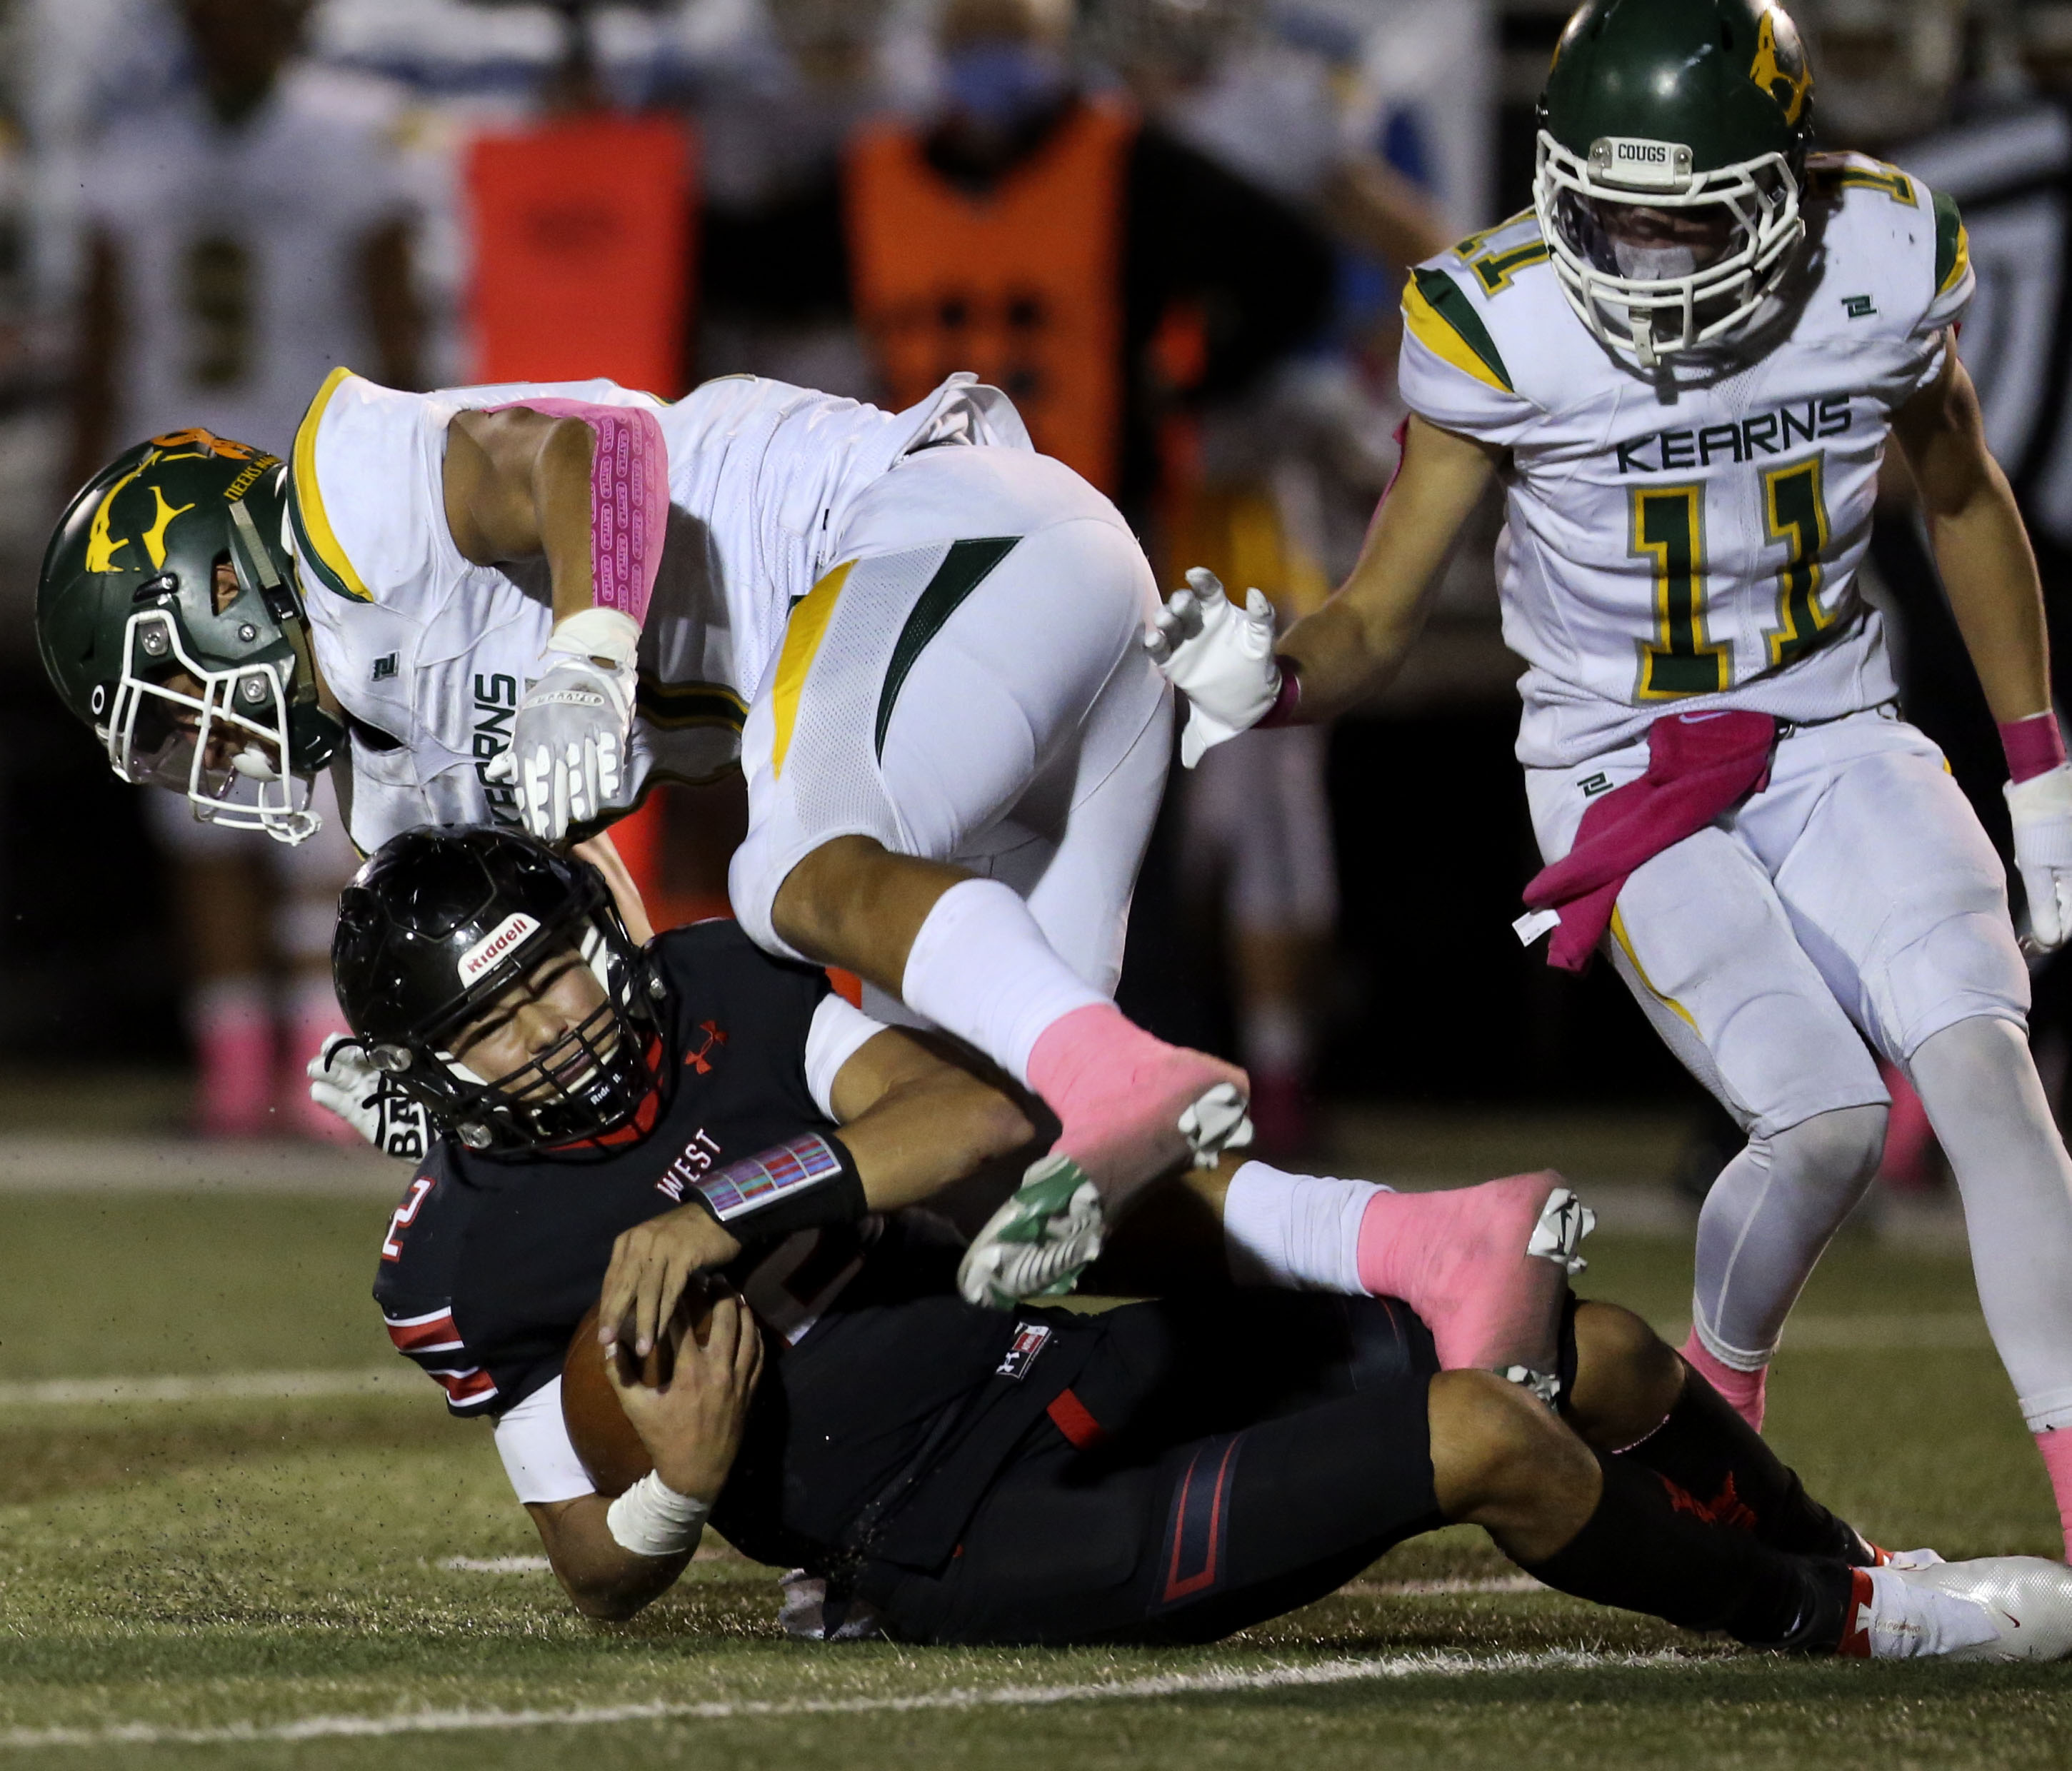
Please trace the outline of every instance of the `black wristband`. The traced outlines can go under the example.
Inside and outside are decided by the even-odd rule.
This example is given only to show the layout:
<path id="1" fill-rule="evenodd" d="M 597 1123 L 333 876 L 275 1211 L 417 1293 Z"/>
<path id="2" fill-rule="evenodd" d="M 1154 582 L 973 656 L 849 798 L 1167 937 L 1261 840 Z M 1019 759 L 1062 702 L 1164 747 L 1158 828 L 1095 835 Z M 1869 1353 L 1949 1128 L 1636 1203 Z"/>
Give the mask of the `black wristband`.
<path id="1" fill-rule="evenodd" d="M 693 1185 L 691 1192 L 736 1239 L 744 1242 L 780 1239 L 800 1231 L 857 1222 L 870 1211 L 861 1176 L 849 1149 L 832 1133 L 808 1132 L 717 1170 Z"/>

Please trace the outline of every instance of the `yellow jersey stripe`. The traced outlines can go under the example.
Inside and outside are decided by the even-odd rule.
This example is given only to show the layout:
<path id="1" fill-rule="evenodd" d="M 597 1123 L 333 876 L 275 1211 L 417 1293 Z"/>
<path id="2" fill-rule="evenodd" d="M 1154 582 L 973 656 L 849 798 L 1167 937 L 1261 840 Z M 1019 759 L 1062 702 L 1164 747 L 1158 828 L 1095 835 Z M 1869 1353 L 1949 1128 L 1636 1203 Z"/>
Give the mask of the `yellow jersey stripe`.
<path id="1" fill-rule="evenodd" d="M 375 599 L 340 545 L 327 518 L 315 470 L 316 437 L 323 416 L 337 388 L 354 372 L 342 366 L 333 370 L 317 392 L 298 428 L 294 444 L 291 473 L 291 504 L 298 536 L 304 552 L 328 587 L 355 600 L 371 602 Z"/>
<path id="2" fill-rule="evenodd" d="M 1507 392 L 1514 391 L 1498 353 L 1464 296 L 1442 273 L 1418 272 L 1404 285 L 1403 312 L 1406 325 L 1420 342 L 1449 364 L 1494 388 Z M 1442 313 L 1433 298 L 1433 289 L 1446 301 L 1448 311 Z"/>
<path id="3" fill-rule="evenodd" d="M 772 775 L 780 776 L 792 736 L 803 690 L 842 590 L 856 562 L 845 561 L 826 574 L 791 610 L 779 656 L 773 694 L 775 725 L 772 753 Z"/>

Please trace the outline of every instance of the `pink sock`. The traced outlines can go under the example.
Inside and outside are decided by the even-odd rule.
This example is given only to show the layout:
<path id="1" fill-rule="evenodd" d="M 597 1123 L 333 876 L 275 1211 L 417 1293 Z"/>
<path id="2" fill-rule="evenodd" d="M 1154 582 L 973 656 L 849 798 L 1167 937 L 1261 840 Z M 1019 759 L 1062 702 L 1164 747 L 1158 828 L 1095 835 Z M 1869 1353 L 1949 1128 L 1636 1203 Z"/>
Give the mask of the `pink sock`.
<path id="1" fill-rule="evenodd" d="M 1679 1351 L 1688 1365 L 1703 1378 L 1758 1432 L 1761 1431 L 1766 1410 L 1766 1366 L 1746 1372 L 1725 1365 L 1703 1346 L 1694 1326 Z"/>
<path id="2" fill-rule="evenodd" d="M 2072 1428 L 2038 1432 L 2033 1435 L 2052 1483 L 2066 1546 L 2068 1560 L 2072 1560 Z"/>
<path id="3" fill-rule="evenodd" d="M 1879 1177 L 1888 1185 L 1904 1190 L 1918 1190 L 1927 1183 L 1926 1164 L 1935 1138 L 1923 1103 L 1908 1078 L 1894 1066 L 1881 1062 L 1880 1074 L 1892 1098 Z"/>
<path id="4" fill-rule="evenodd" d="M 1063 1120 L 1070 1123 L 1087 1096 L 1105 1096 L 1138 1065 L 1161 1059 L 1173 1050 L 1133 1024 L 1112 1003 L 1105 1001 L 1075 1009 L 1050 1024 L 1037 1040 L 1026 1061 L 1029 1085 Z"/>
<path id="5" fill-rule="evenodd" d="M 306 1068 L 331 1034 L 350 1032 L 327 980 L 301 985 L 296 990 L 284 1036 L 284 1050 L 278 1080 L 278 1118 L 280 1132 L 352 1148 L 361 1144 L 360 1135 L 310 1099 Z"/>
<path id="6" fill-rule="evenodd" d="M 257 980 L 235 978 L 211 981 L 198 988 L 189 999 L 187 1014 L 196 1063 L 195 1129 L 208 1136 L 251 1136 L 270 1130 L 274 1049 L 273 1025 L 267 992 Z"/>

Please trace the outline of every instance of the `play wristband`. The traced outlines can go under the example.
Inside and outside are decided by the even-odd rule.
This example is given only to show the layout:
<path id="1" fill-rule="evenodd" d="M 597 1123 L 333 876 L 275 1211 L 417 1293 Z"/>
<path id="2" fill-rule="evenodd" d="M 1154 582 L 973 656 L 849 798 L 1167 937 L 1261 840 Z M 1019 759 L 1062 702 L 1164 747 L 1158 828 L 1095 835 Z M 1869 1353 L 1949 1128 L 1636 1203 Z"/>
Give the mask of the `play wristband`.
<path id="1" fill-rule="evenodd" d="M 689 1197 L 705 1206 L 730 1232 L 742 1240 L 779 1240 L 799 1231 L 857 1222 L 870 1210 L 860 1174 L 849 1150 L 831 1134 L 809 1132 L 713 1172 L 691 1186 Z"/>

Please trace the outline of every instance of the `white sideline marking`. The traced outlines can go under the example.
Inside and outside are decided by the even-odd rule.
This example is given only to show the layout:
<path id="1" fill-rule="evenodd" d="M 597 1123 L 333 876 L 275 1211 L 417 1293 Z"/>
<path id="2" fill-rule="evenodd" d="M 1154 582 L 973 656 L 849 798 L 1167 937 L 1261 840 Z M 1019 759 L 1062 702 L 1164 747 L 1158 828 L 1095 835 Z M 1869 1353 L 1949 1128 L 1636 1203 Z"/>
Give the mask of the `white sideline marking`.
<path id="1" fill-rule="evenodd" d="M 183 1728 L 132 1723 L 97 1728 L 17 1728 L 0 1732 L 0 1748 L 142 1744 L 210 1745 L 598 1725 L 678 1720 L 714 1720 L 968 1710 L 990 1707 L 1030 1707 L 1309 1687 L 1410 1677 L 1696 1666 L 1704 1660 L 1672 1651 L 1627 1655 L 1555 1650 L 1478 1656 L 1437 1652 L 1263 1668 L 1154 1675 L 1133 1680 L 945 1691 L 898 1697 L 689 1703 L 659 1702 L 556 1710 L 429 1710 L 381 1716 L 328 1716 L 276 1724 L 235 1724 L 212 1728 Z"/>
<path id="2" fill-rule="evenodd" d="M 1363 1597 L 1436 1596 L 1494 1594 L 1520 1594 L 1553 1590 L 1528 1575 L 1519 1573 L 1504 1576 L 1376 1582 L 1355 1580 L 1336 1590 L 1338 1595 Z"/>
<path id="3" fill-rule="evenodd" d="M 399 1361 L 393 1365 L 342 1370 L 250 1372 L 184 1376 L 52 1379 L 0 1383 L 0 1405 L 62 1404 L 111 1404 L 147 1402 L 183 1402 L 213 1399 L 270 1399 L 364 1395 L 430 1396 L 434 1393 L 417 1370 Z"/>
<path id="4" fill-rule="evenodd" d="M 498 1574 L 551 1572 L 552 1564 L 547 1557 L 538 1555 L 512 1555 L 484 1558 L 456 1555 L 443 1559 L 438 1566 L 447 1571 Z"/>

